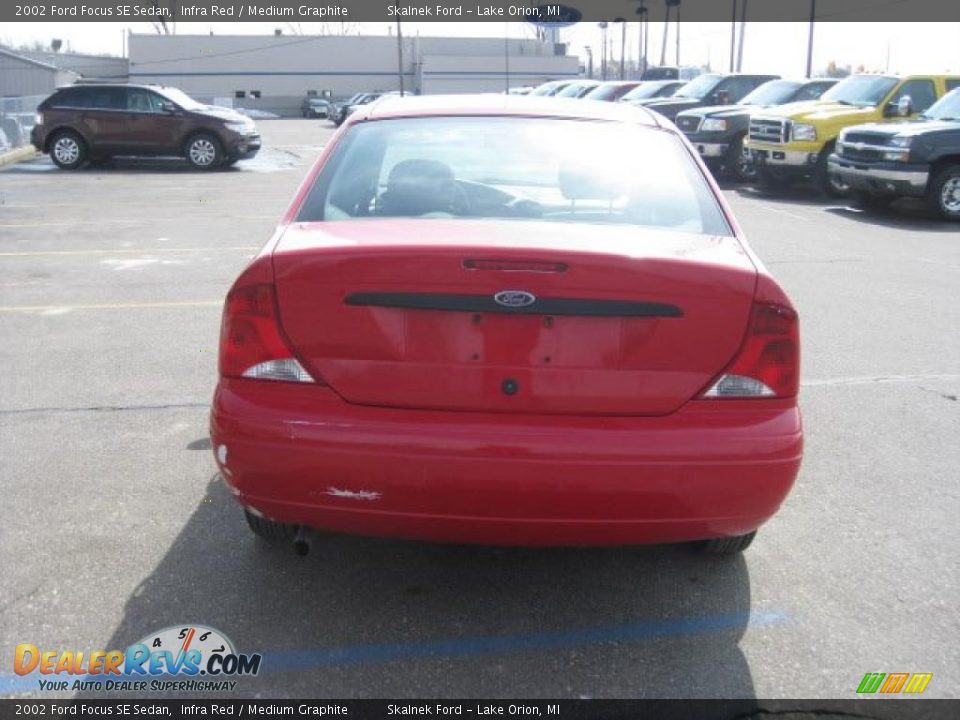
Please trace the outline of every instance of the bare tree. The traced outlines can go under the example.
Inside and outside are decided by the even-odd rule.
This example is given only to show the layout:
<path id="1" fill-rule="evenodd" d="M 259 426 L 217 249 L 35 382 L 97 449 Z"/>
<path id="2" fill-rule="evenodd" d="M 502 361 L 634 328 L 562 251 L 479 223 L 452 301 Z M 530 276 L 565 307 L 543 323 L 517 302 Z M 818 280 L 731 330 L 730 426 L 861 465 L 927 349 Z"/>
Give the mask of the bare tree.
<path id="1" fill-rule="evenodd" d="M 150 21 L 157 34 L 172 35 L 176 34 L 176 17 L 177 5 L 175 0 L 151 0 L 151 5 L 158 13 L 156 20 Z"/>

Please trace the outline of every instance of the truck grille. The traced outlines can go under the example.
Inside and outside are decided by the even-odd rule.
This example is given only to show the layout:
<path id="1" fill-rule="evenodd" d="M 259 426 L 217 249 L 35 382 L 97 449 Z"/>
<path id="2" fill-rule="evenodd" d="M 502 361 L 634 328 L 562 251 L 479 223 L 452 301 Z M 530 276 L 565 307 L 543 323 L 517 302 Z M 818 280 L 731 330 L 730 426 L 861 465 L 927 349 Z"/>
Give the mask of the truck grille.
<path id="1" fill-rule="evenodd" d="M 686 116 L 678 117 L 676 123 L 679 129 L 686 134 L 690 134 L 698 132 L 703 122 L 703 116 L 697 115 Z"/>
<path id="2" fill-rule="evenodd" d="M 853 132 L 848 132 L 844 138 L 844 143 L 838 143 L 837 151 L 840 156 L 848 160 L 873 161 L 882 160 L 884 151 L 889 148 L 885 148 L 885 136 L 876 134 Z"/>
<path id="3" fill-rule="evenodd" d="M 749 137 L 751 141 L 781 144 L 789 142 L 790 121 L 784 119 L 764 118 L 757 118 L 751 118 L 749 126 Z"/>

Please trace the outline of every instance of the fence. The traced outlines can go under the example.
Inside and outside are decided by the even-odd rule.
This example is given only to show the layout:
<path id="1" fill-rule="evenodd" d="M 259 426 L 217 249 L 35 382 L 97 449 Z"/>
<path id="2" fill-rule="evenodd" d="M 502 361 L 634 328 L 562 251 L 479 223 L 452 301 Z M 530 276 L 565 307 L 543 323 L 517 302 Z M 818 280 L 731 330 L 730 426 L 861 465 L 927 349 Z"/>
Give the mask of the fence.
<path id="1" fill-rule="evenodd" d="M 47 95 L 8 97 L 0 98 L 0 151 L 22 146 L 29 143 L 30 132 L 34 124 L 36 107 Z"/>

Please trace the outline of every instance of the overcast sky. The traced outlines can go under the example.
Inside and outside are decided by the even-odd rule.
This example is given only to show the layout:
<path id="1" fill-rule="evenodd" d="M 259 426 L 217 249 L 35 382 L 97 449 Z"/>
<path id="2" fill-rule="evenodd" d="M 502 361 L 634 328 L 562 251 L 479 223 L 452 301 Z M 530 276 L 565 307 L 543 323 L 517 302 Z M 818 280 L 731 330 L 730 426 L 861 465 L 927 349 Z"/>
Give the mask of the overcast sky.
<path id="1" fill-rule="evenodd" d="M 839 65 L 864 66 L 869 70 L 887 70 L 899 73 L 960 71 L 960 23 L 859 23 L 823 22 L 816 24 L 814 69 L 823 69 L 831 59 Z M 13 22 L 0 26 L 0 43 L 17 44 L 61 38 L 73 51 L 122 54 L 124 32 L 155 33 L 151 23 L 45 23 Z M 791 76 L 802 75 L 805 68 L 808 23 L 748 23 L 742 69 L 747 72 L 768 72 Z M 730 47 L 730 23 L 681 23 L 681 64 L 702 65 L 710 61 L 714 69 L 728 70 Z M 491 23 L 487 22 L 403 23 L 404 34 L 501 37 L 533 37 L 534 27 L 524 22 Z M 293 30 L 282 23 L 177 23 L 177 34 L 271 34 L 279 26 L 289 35 Z M 561 31 L 561 41 L 569 43 L 569 53 L 585 58 L 584 46 L 592 46 L 596 64 L 600 58 L 601 32 L 595 23 L 581 23 Z M 663 37 L 663 23 L 650 23 L 650 58 L 655 65 L 659 62 Z M 349 23 L 350 29 L 366 35 L 385 35 L 393 26 L 389 23 Z M 639 25 L 630 22 L 627 27 L 627 57 L 636 57 Z M 667 64 L 675 62 L 675 25 L 669 27 Z M 300 23 L 300 28 L 306 35 L 320 31 L 321 23 Z M 615 57 L 620 55 L 620 28 L 613 30 Z M 335 29 L 341 24 L 327 23 Z"/>

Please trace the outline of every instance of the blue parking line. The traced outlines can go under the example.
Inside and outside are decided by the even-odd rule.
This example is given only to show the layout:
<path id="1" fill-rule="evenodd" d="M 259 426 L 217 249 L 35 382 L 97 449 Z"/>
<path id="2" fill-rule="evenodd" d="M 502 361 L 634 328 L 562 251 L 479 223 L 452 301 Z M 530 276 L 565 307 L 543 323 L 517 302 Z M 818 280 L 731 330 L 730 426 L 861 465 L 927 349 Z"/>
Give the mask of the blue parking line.
<path id="1" fill-rule="evenodd" d="M 545 633 L 436 639 L 421 642 L 359 645 L 325 649 L 263 652 L 262 673 L 296 672 L 323 667 L 385 663 L 398 661 L 497 655 L 537 651 L 555 650 L 617 642 L 637 642 L 668 637 L 690 636 L 784 623 L 789 619 L 787 613 L 780 611 L 757 611 L 637 622 Z M 0 673 L 0 695 L 37 690 L 38 674 L 26 676 Z M 73 676 L 47 676 L 51 679 L 74 680 Z M 253 651 L 241 647 L 241 651 Z"/>

